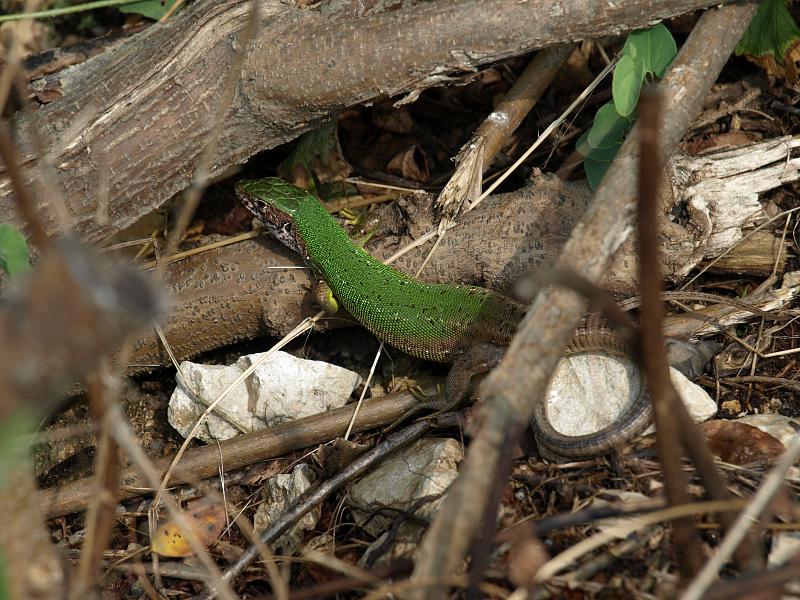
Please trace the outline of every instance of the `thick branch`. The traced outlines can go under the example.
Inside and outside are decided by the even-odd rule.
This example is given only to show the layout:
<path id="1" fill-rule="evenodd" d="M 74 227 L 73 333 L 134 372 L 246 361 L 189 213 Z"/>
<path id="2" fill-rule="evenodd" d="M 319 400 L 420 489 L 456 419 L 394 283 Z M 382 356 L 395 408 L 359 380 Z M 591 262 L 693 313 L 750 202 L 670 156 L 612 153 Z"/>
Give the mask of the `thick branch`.
<path id="1" fill-rule="evenodd" d="M 163 328 L 167 339 L 179 360 L 227 344 L 268 334 L 282 337 L 303 318 L 319 311 L 311 305 L 308 290 L 313 282 L 307 270 L 280 268 L 300 265 L 300 259 L 266 234 L 261 238 L 210 251 L 168 266 L 163 273 L 172 297 L 172 311 Z M 429 281 L 470 283 L 505 291 L 521 274 L 554 262 L 573 227 L 585 210 L 590 198 L 588 188 L 580 183 L 565 183 L 550 174 L 535 179 L 531 185 L 516 192 L 491 197 L 479 208 L 465 216 L 445 240 L 425 274 Z M 425 232 L 435 228 L 429 200 L 404 199 L 396 205 L 382 207 L 383 222 L 398 231 L 366 246 L 368 250 L 381 259 L 386 259 L 411 240 L 405 228 Z M 153 334 L 136 341 L 131 361 L 133 365 L 165 365 L 170 359 Z M 394 265 L 410 274 L 416 271 L 430 246 L 424 246 L 400 258 Z M 325 324 L 342 324 L 337 320 Z"/>
<path id="2" fill-rule="evenodd" d="M 163 271 L 167 289 L 171 291 L 171 315 L 161 327 L 179 361 L 214 348 L 263 335 L 282 337 L 303 318 L 318 312 L 309 302 L 308 288 L 314 283 L 306 270 L 280 268 L 300 264 L 300 259 L 266 234 L 260 238 L 209 251 L 167 266 Z M 429 281 L 475 284 L 506 292 L 521 275 L 552 265 L 590 201 L 590 190 L 583 182 L 564 182 L 551 175 L 541 175 L 516 192 L 492 196 L 460 220 L 459 225 L 450 231 L 422 276 Z M 379 209 L 388 233 L 369 243 L 366 249 L 383 260 L 413 240 L 407 231 L 426 232 L 436 228 L 428 199 L 407 198 Z M 671 278 L 683 272 L 689 252 L 699 258 L 704 255 L 704 240 L 717 229 L 715 217 L 700 223 L 709 233 L 698 243 L 691 219 L 685 227 L 670 223 L 671 230 L 660 241 L 664 273 Z M 736 246 L 729 255 L 734 272 L 756 274 L 771 272 L 781 245 L 779 236 L 767 231 L 758 236 L 758 244 Z M 603 285 L 616 294 L 632 294 L 636 284 L 636 244 L 627 244 L 603 279 Z M 169 358 L 153 333 L 137 340 L 131 360 L 131 365 L 168 365 Z M 403 256 L 394 265 L 407 273 L 415 274 L 431 246 L 431 242 Z M 671 330 L 668 335 L 687 337 L 685 329 Z M 343 324 L 339 319 L 323 321 L 324 326 Z M 786 254 L 784 249 L 779 267 L 781 273 Z M 682 190 L 676 190 L 676 198 L 684 197 Z M 698 325 L 698 321 L 690 321 L 690 330 Z M 714 156 L 705 156 L 704 161 L 713 161 Z M 776 162 L 783 168 L 784 159 Z"/>
<path id="3" fill-rule="evenodd" d="M 451 487 L 445 502 L 424 539 L 413 578 L 424 581 L 450 574 L 457 569 L 483 516 L 498 469 L 506 467 L 500 463 L 502 448 L 521 433 L 530 417 L 534 403 L 541 397 L 574 328 L 586 308 L 586 302 L 572 292 L 560 289 L 549 289 L 542 294 L 530 309 L 502 364 L 489 375 L 482 385 L 483 397 L 489 399 L 481 430 L 472 443 L 461 474 Z M 665 102 L 659 151 L 665 156 L 670 156 L 757 7 L 750 4 L 710 10 L 701 18 L 660 86 Z M 600 187 L 591 206 L 567 243 L 559 265 L 574 270 L 595 282 L 600 279 L 632 227 L 635 209 L 638 135 L 635 130 L 626 141 Z M 414 595 L 420 598 L 439 597 L 441 589 L 427 588 Z"/>
<path id="4" fill-rule="evenodd" d="M 440 84 L 454 74 L 475 70 L 479 66 L 557 43 L 618 33 L 716 3 L 711 0 L 630 0 L 626 2 L 544 0 L 534 3 L 511 0 L 440 0 L 380 13 L 374 12 L 359 16 L 326 14 L 321 10 L 291 8 L 279 0 L 263 0 L 260 4 L 261 30 L 248 52 L 237 93 L 227 114 L 223 136 L 211 166 L 214 175 L 241 163 L 256 152 L 282 144 L 349 106 Z M 56 185 L 63 194 L 78 234 L 93 241 L 131 224 L 188 185 L 218 113 L 223 77 L 232 57 L 231 44 L 246 21 L 250 0 L 207 1 L 196 3 L 166 26 L 153 26 L 112 51 L 46 79 L 44 87 L 62 97 L 38 111 L 37 118 L 48 154 L 56 166 Z M 43 190 L 27 129 L 21 118 L 16 123 L 27 170 L 27 180 L 46 217 L 53 214 L 54 193 Z M 11 204 L 9 182 L 0 175 L 0 222 L 17 221 Z M 108 223 L 96 218 L 99 206 L 108 201 Z"/>
<path id="5" fill-rule="evenodd" d="M 189 483 L 216 475 L 221 460 L 228 472 L 265 460 L 281 456 L 293 451 L 323 443 L 343 434 L 346 430 L 356 407 L 352 404 L 341 408 L 291 421 L 224 441 L 218 445 L 210 445 L 188 449 L 171 478 L 171 484 Z M 90 477 L 40 491 L 37 504 L 45 515 L 50 518 L 83 510 L 96 492 Z M 354 426 L 353 432 L 365 431 L 392 422 L 419 401 L 408 392 L 398 392 L 367 401 L 362 405 Z M 129 467 L 121 473 L 122 486 L 119 500 L 140 496 L 148 492 L 146 480 L 135 467 Z M 165 473 L 174 457 L 167 457 L 154 462 L 155 469 L 160 473 Z M 431 393 L 435 391 L 431 386 L 427 391 Z"/>

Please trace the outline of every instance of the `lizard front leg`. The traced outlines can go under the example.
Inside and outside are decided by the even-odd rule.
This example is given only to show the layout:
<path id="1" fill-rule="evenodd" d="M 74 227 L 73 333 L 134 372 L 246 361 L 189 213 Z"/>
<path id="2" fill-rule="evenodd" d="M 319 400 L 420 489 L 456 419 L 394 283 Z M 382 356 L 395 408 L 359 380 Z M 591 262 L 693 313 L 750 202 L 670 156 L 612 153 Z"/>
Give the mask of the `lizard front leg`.
<path id="1" fill-rule="evenodd" d="M 433 410 L 435 415 L 455 410 L 461 406 L 467 397 L 471 381 L 475 375 L 487 372 L 498 365 L 506 352 L 507 347 L 492 343 L 486 342 L 472 346 L 458 356 L 453 362 L 445 383 L 444 393 L 431 398 L 424 399 L 416 406 L 407 411 L 387 428 L 391 430 L 410 417 L 422 411 Z"/>
<path id="2" fill-rule="evenodd" d="M 467 397 L 473 376 L 487 372 L 499 365 L 508 347 L 488 342 L 484 342 L 473 346 L 458 356 L 453 363 L 446 380 L 444 394 L 440 397 L 435 399 L 439 403 L 435 405 L 425 406 L 425 408 L 437 409 L 437 412 L 445 412 L 454 410 L 461 406 Z"/>

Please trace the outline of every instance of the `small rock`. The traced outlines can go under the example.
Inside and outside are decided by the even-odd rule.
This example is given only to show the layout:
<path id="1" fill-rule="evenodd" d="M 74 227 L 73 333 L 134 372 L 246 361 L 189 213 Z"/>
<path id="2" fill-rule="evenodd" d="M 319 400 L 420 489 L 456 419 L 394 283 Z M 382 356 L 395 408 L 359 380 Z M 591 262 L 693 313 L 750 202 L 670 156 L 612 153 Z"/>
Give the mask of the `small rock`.
<path id="1" fill-rule="evenodd" d="M 558 431 L 566 435 L 575 436 L 593 433 L 617 421 L 627 406 L 644 391 L 644 380 L 639 369 L 632 361 L 599 353 L 588 353 L 566 357 L 558 366 L 548 393 L 547 410 L 551 424 Z M 690 381 L 676 369 L 669 367 L 672 382 L 695 422 L 702 422 L 717 413 L 716 403 L 703 389 Z"/>
<path id="2" fill-rule="evenodd" d="M 239 433 L 261 429 L 290 420 L 315 414 L 343 406 L 347 403 L 353 390 L 362 381 L 359 375 L 346 369 L 323 362 L 301 359 L 284 352 L 276 352 L 264 363 L 258 367 L 246 381 L 238 385 L 218 406 L 201 427 L 197 437 L 206 442 L 229 439 Z M 168 417 L 170 424 L 185 437 L 208 406 L 245 370 L 259 358 L 261 354 L 242 356 L 233 366 L 205 365 L 185 361 L 180 365 L 189 385 L 198 395 L 204 404 L 200 406 L 193 401 L 179 382 L 169 402 Z"/>
<path id="3" fill-rule="evenodd" d="M 264 486 L 261 493 L 263 501 L 256 511 L 254 518 L 254 529 L 257 534 L 266 529 L 279 517 L 292 507 L 300 496 L 311 486 L 315 479 L 314 475 L 308 464 L 302 463 L 296 466 L 291 474 L 283 474 L 275 476 L 269 479 Z M 280 548 L 284 554 L 294 555 L 300 547 L 304 531 L 311 530 L 316 526 L 320 513 L 320 507 L 317 506 L 304 516 L 293 527 L 274 542 L 271 547 L 277 552 Z"/>
<path id="4" fill-rule="evenodd" d="M 373 535 L 382 536 L 399 516 L 388 513 L 373 516 L 376 510 L 383 508 L 392 508 L 402 511 L 413 512 L 416 516 L 426 520 L 430 519 L 439 508 L 445 491 L 457 476 L 457 465 L 463 457 L 462 445 L 451 439 L 424 438 L 406 449 L 390 457 L 370 473 L 349 487 L 348 501 L 353 509 L 356 522 Z M 407 521 L 400 526 L 393 540 L 393 546 L 387 555 L 374 558 L 391 559 L 408 554 L 415 550 L 424 528 Z M 373 555 L 374 550 L 383 544 L 379 538 L 365 554 L 365 558 Z"/>

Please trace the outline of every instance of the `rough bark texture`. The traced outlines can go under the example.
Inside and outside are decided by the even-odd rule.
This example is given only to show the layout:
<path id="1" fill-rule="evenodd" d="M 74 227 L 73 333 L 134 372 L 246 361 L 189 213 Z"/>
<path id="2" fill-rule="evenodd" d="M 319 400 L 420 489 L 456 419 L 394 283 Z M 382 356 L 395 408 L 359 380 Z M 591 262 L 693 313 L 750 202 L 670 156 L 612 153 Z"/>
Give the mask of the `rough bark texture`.
<path id="1" fill-rule="evenodd" d="M 344 434 L 353 415 L 355 403 L 341 408 L 287 422 L 265 429 L 237 436 L 218 445 L 212 444 L 189 449 L 183 456 L 176 471 L 171 475 L 170 484 L 192 483 L 217 474 L 221 460 L 228 472 L 268 459 L 283 456 L 287 453 L 321 444 Z M 29 505 L 40 507 L 47 519 L 85 509 L 96 492 L 92 476 L 38 492 L 37 502 Z M 363 402 L 352 432 L 360 432 L 393 422 L 419 401 L 409 392 L 398 392 Z M 148 483 L 135 466 L 130 466 L 121 473 L 120 499 L 131 498 L 148 493 Z M 171 456 L 153 462 L 160 476 L 166 472 L 173 460 Z M 435 388 L 428 387 L 426 393 L 435 393 Z"/>
<path id="2" fill-rule="evenodd" d="M 630 0 L 626 2 L 544 0 L 534 3 L 511 0 L 442 0 L 380 12 L 381 6 L 364 15 L 350 3 L 342 10 L 297 9 L 277 0 L 260 1 L 258 38 L 249 45 L 233 105 L 221 116 L 219 102 L 224 74 L 251 4 L 248 0 L 199 1 L 166 25 L 155 25 L 117 48 L 43 81 L 42 86 L 62 97 L 36 112 L 46 152 L 56 168 L 53 179 L 72 216 L 75 233 L 93 241 L 135 222 L 189 184 L 216 117 L 225 119 L 224 131 L 210 171 L 217 175 L 259 151 L 286 142 L 348 106 L 418 90 L 447 81 L 451 75 L 471 71 L 485 64 L 557 43 L 618 33 L 716 3 L 709 0 Z M 27 128 L 20 118 L 15 125 L 28 180 L 44 214 L 52 217 L 57 194 L 44 188 Z M 0 170 L 0 222 L 17 221 L 11 201 L 12 189 Z M 95 217 L 102 204 L 108 204 L 108 221 L 103 223 Z M 55 220 L 51 218 L 47 226 L 54 232 Z"/>

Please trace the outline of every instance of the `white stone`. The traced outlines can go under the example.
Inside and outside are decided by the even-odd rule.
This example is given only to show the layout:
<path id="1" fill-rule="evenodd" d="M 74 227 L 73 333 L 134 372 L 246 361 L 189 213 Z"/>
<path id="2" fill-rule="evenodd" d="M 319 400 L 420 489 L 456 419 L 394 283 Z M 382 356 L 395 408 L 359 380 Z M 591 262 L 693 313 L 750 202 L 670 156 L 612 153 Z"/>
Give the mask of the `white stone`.
<path id="1" fill-rule="evenodd" d="M 566 357 L 558 366 L 548 393 L 547 402 L 547 412 L 551 425 L 558 431 L 566 435 L 575 436 L 593 433 L 617 421 L 627 406 L 643 392 L 644 381 L 639 369 L 632 361 L 599 353 L 587 353 Z M 703 422 L 717 413 L 716 402 L 701 388 L 690 381 L 676 369 L 669 368 L 672 382 L 695 422 Z"/>
<path id="2" fill-rule="evenodd" d="M 268 479 L 261 491 L 262 502 L 257 509 L 254 518 L 254 529 L 257 534 L 266 529 L 277 519 L 295 505 L 298 499 L 313 483 L 315 479 L 314 473 L 307 464 L 302 463 L 295 466 L 291 474 L 280 474 Z M 288 555 L 292 555 L 296 553 L 302 543 L 303 531 L 315 529 L 320 514 L 321 506 L 317 505 L 297 522 L 294 526 L 275 541 L 272 545 L 273 550 Z"/>
<path id="3" fill-rule="evenodd" d="M 312 415 L 343 406 L 347 403 L 353 390 L 362 381 L 358 374 L 343 368 L 323 362 L 301 359 L 284 352 L 276 352 L 247 379 L 236 387 L 219 405 L 202 426 L 197 437 L 207 442 L 228 439 L 240 433 L 261 429 L 289 420 Z M 170 424 L 185 437 L 205 409 L 248 367 L 262 354 L 242 356 L 233 366 L 205 365 L 185 361 L 180 365 L 189 385 L 200 397 L 202 405 L 196 404 L 179 383 L 169 401 L 168 416 Z"/>
<path id="4" fill-rule="evenodd" d="M 352 507 L 356 522 L 373 535 L 380 536 L 389 529 L 394 519 L 390 516 L 372 516 L 377 507 L 388 507 L 411 512 L 424 519 L 431 519 L 440 506 L 444 493 L 457 476 L 457 466 L 463 457 L 463 450 L 460 444 L 452 439 L 425 438 L 387 459 L 367 475 L 349 487 L 348 502 Z M 381 559 L 392 559 L 407 554 L 415 549 L 424 529 L 407 521 L 395 532 L 393 548 Z M 420 499 L 437 496 L 420 504 Z"/>

